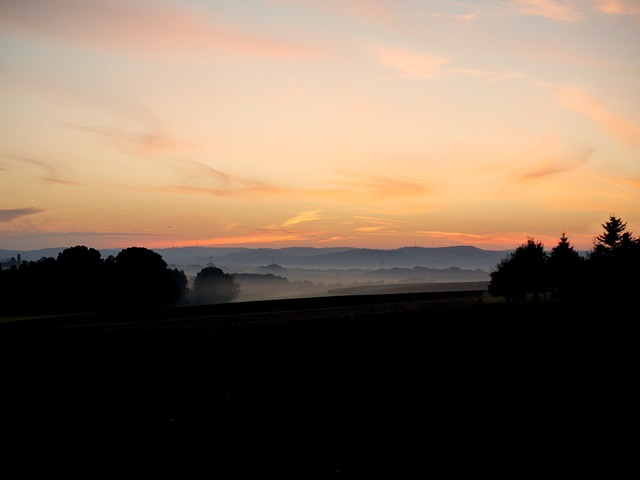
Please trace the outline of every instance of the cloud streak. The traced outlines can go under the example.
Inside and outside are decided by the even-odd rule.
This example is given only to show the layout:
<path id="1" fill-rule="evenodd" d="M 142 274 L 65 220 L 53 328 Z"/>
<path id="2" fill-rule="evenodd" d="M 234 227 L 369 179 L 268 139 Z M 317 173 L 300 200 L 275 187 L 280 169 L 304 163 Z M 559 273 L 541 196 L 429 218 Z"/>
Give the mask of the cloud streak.
<path id="1" fill-rule="evenodd" d="M 588 161 L 593 152 L 592 148 L 587 150 L 579 154 L 566 159 L 548 159 L 541 162 L 536 162 L 536 165 L 526 173 L 520 177 L 520 181 L 532 181 L 560 174 L 577 170 L 584 166 Z"/>
<path id="2" fill-rule="evenodd" d="M 595 8 L 602 13 L 613 15 L 621 15 L 640 16 L 640 4 L 635 0 L 599 0 L 596 5 Z"/>
<path id="3" fill-rule="evenodd" d="M 89 46 L 105 51 L 128 55 L 141 53 L 161 56 L 172 55 L 194 55 L 225 52 L 264 57 L 315 57 L 321 53 L 317 48 L 303 46 L 298 42 L 281 40 L 244 32 L 239 28 L 208 18 L 205 14 L 178 4 L 159 0 L 152 2 L 116 0 L 57 0 L 53 2 L 46 0 L 22 0 L 18 1 L 1 1 L 0 6 L 0 26 L 6 29 L 60 39 L 84 47 Z"/>
<path id="4" fill-rule="evenodd" d="M 636 147 L 640 146 L 640 121 L 624 117 L 624 116 L 613 112 L 604 105 L 587 90 L 579 87 L 571 86 L 566 86 L 558 89 L 556 96 L 557 102 L 563 107 L 569 110 L 581 113 L 601 127 L 605 131 L 617 139 L 625 143 Z"/>
<path id="5" fill-rule="evenodd" d="M 235 196 L 243 193 L 261 193 L 272 192 L 278 189 L 260 182 L 256 182 L 227 174 L 205 163 L 189 158 L 183 158 L 180 154 L 193 148 L 190 144 L 176 140 L 162 131 L 159 127 L 151 127 L 142 132 L 136 132 L 96 126 L 70 125 L 73 129 L 91 134 L 105 139 L 117 149 L 125 153 L 133 155 L 157 165 L 161 165 L 172 170 L 181 177 L 181 184 L 168 185 L 157 187 L 161 191 L 178 193 L 223 196 Z M 142 190 L 148 190 L 148 187 L 133 187 Z"/>
<path id="6" fill-rule="evenodd" d="M 0 222 L 10 222 L 17 219 L 26 216 L 33 215 L 47 211 L 40 208 L 28 207 L 25 208 L 9 209 L 0 209 Z"/>
<path id="7" fill-rule="evenodd" d="M 593 13 L 599 14 L 636 17 L 640 15 L 640 4 L 635 0 L 508 0 L 492 5 L 487 2 L 474 2 L 452 1 L 446 2 L 449 6 L 461 9 L 463 13 L 430 13 L 433 18 L 448 20 L 464 24 L 469 24 L 483 18 L 489 17 L 496 18 L 506 17 L 529 16 L 539 17 L 556 22 L 574 23 L 583 22 L 589 18 Z"/>
<path id="8" fill-rule="evenodd" d="M 310 240 L 317 241 L 318 232 L 291 232 L 275 229 L 259 229 L 257 230 L 248 230 L 246 233 L 242 234 L 203 239 L 200 242 L 201 245 L 212 246 L 217 246 L 221 245 L 228 246 L 237 245 L 237 246 L 258 244 L 262 246 L 270 244 L 309 242 Z M 180 243 L 186 246 L 193 245 L 193 240 L 187 240 Z"/>
<path id="9" fill-rule="evenodd" d="M 145 131 L 139 132 L 128 131 L 99 126 L 68 124 L 71 129 L 88 133 L 101 137 L 112 143 L 115 147 L 124 152 L 146 157 L 157 153 L 161 153 L 173 151 L 183 151 L 194 147 L 192 145 L 178 141 L 165 134 L 159 127 L 153 128 L 145 128 Z"/>
<path id="10" fill-rule="evenodd" d="M 470 77 L 492 81 L 499 81 L 523 77 L 520 73 L 512 71 L 497 71 L 449 66 L 452 62 L 447 58 L 437 55 L 429 54 L 404 47 L 391 47 L 384 46 L 370 48 L 370 51 L 375 58 L 379 66 L 389 68 L 397 71 L 401 77 L 431 80 L 445 77 L 458 76 Z"/>
<path id="11" fill-rule="evenodd" d="M 68 168 L 65 164 L 57 160 L 48 158 L 40 159 L 17 155 L 3 155 L 3 158 L 23 164 L 34 166 L 44 172 L 41 178 L 46 182 L 74 186 L 79 186 L 83 184 L 65 179 L 63 174 L 67 172 Z"/>
<path id="12" fill-rule="evenodd" d="M 341 173 L 345 178 L 338 180 L 334 180 L 332 183 L 345 187 L 350 194 L 370 195 L 376 198 L 380 198 L 399 197 L 421 195 L 427 193 L 427 188 L 422 183 L 407 179 L 388 176 L 380 176 L 363 174 L 347 173 Z"/>
<path id="13" fill-rule="evenodd" d="M 392 68 L 398 71 L 402 76 L 410 78 L 435 79 L 444 76 L 446 72 L 441 68 L 448 63 L 448 60 L 439 56 L 422 53 L 411 49 L 391 47 L 376 47 L 371 50 L 379 65 Z"/>
<path id="14" fill-rule="evenodd" d="M 512 7 L 522 14 L 526 15 L 542 17 L 556 21 L 565 22 L 577 22 L 583 19 L 582 13 L 574 6 L 573 2 L 565 0 L 513 0 L 511 3 Z"/>
<path id="15" fill-rule="evenodd" d="M 398 17 L 394 12 L 391 1 L 385 0 L 372 1 L 368 0 L 263 0 L 265 3 L 277 5 L 281 4 L 302 7 L 308 7 L 336 15 L 359 19 L 370 23 L 379 25 L 392 30 L 399 30 L 399 21 Z"/>
<path id="16" fill-rule="evenodd" d="M 315 210 L 311 211 L 307 211 L 288 219 L 282 223 L 282 227 L 288 227 L 302 223 L 321 219 L 323 218 L 321 210 Z"/>

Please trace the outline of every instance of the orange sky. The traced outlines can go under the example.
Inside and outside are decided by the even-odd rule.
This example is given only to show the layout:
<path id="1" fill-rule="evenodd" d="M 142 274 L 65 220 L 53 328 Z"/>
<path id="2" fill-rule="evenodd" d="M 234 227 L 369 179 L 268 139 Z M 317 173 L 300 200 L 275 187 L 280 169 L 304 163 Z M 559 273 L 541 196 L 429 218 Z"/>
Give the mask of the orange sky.
<path id="1" fill-rule="evenodd" d="M 588 249 L 611 213 L 622 218 L 634 234 L 640 234 L 640 7 L 637 0 L 491 0 L 484 1 L 352 0 L 153 0 L 0 0 L 0 249 L 28 249 L 82 244 L 98 248 L 144 246 L 151 248 L 190 245 L 277 247 L 297 245 L 375 247 L 472 245 L 490 249 L 514 248 L 531 237 L 552 249 L 564 231 L 577 248 Z"/>

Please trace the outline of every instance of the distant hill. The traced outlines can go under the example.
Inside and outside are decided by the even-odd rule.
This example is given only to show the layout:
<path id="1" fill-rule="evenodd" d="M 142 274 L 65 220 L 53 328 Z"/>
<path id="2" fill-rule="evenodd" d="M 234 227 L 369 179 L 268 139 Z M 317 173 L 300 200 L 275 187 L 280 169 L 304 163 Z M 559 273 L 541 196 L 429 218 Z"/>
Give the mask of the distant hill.
<path id="1" fill-rule="evenodd" d="M 266 248 L 233 250 L 212 248 L 190 248 L 188 254 L 180 249 L 163 249 L 159 251 L 168 263 L 182 264 L 187 263 L 205 263 L 210 260 L 218 266 L 265 266 L 274 264 L 290 268 L 338 269 L 353 268 L 375 269 L 399 267 L 412 268 L 418 266 L 432 268 L 442 268 L 457 267 L 467 269 L 482 269 L 488 272 L 495 267 L 499 261 L 507 256 L 510 250 L 484 250 L 470 246 L 454 246 L 452 247 L 407 247 L 396 249 L 332 248 L 292 248 L 272 249 Z"/>
<path id="2" fill-rule="evenodd" d="M 427 267 L 428 268 L 445 268 L 456 267 L 464 269 L 481 269 L 489 272 L 504 258 L 509 254 L 512 250 L 485 250 L 471 246 L 452 246 L 450 247 L 405 247 L 396 249 L 336 248 L 291 247 L 287 248 L 255 248 L 193 247 L 154 249 L 171 265 L 205 265 L 210 262 L 222 268 L 267 266 L 274 264 L 289 268 L 338 269 L 359 268 L 366 269 Z M 0 250 L 0 259 L 15 257 L 19 254 L 24 261 L 38 260 L 43 257 L 55 257 L 67 246 L 30 251 Z M 103 258 L 119 253 L 119 249 L 102 249 Z"/>

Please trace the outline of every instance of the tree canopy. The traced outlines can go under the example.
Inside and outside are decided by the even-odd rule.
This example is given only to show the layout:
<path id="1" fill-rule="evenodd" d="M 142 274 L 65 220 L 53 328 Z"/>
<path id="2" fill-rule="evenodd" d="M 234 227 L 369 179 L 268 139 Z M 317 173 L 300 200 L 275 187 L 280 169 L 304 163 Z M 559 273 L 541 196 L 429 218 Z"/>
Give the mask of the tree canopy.
<path id="1" fill-rule="evenodd" d="M 232 301 L 239 294 L 239 286 L 231 275 L 226 274 L 217 268 L 206 268 L 198 275 L 192 292 L 189 288 L 189 282 L 184 272 L 175 268 L 170 268 L 159 253 L 143 247 L 131 247 L 123 249 L 116 255 L 103 259 L 99 250 L 82 245 L 78 245 L 62 250 L 56 258 L 44 257 L 37 261 L 26 261 L 5 270 L 0 270 L 0 310 L 15 312 L 68 312 L 157 307 L 195 303 L 218 303 Z"/>
<path id="2" fill-rule="evenodd" d="M 549 253 L 545 252 L 543 244 L 530 238 L 499 264 L 490 274 L 491 280 L 488 290 L 491 295 L 505 297 L 510 300 L 521 300 L 530 294 L 535 300 L 543 295 L 559 298 L 586 296 L 595 297 L 599 296 L 626 295 L 638 291 L 640 284 L 640 238 L 634 238 L 631 232 L 626 231 L 626 222 L 611 214 L 608 221 L 603 224 L 603 233 L 594 237 L 593 248 L 586 256 L 581 256 L 570 243 L 564 231 L 558 243 Z"/>
<path id="3" fill-rule="evenodd" d="M 240 286 L 235 280 L 234 276 L 224 273 L 220 268 L 214 267 L 205 267 L 195 277 L 191 300 L 195 303 L 224 303 L 229 302 L 236 298 L 240 291 Z"/>
<path id="4" fill-rule="evenodd" d="M 536 299 L 545 290 L 547 271 L 546 265 L 547 255 L 542 244 L 529 237 L 526 243 L 521 245 L 505 259 L 499 263 L 497 270 L 491 273 L 491 282 L 489 288 L 489 293 L 502 295 L 516 299 L 524 299 L 527 293 L 533 294 Z"/>

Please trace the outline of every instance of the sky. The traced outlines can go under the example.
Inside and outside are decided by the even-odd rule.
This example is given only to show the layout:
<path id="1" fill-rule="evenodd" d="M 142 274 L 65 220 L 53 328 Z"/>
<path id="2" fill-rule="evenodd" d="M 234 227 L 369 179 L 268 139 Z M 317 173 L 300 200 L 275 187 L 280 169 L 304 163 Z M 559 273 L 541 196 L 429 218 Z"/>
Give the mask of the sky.
<path id="1" fill-rule="evenodd" d="M 0 0 L 0 249 L 22 250 L 80 245 L 98 248 L 209 246 L 276 247 L 292 246 L 389 248 L 470 245 L 495 250 L 515 248 L 531 238 L 553 249 L 564 232 L 574 247 L 589 250 L 611 214 L 623 219 L 634 236 L 640 236 L 640 0 Z"/>

